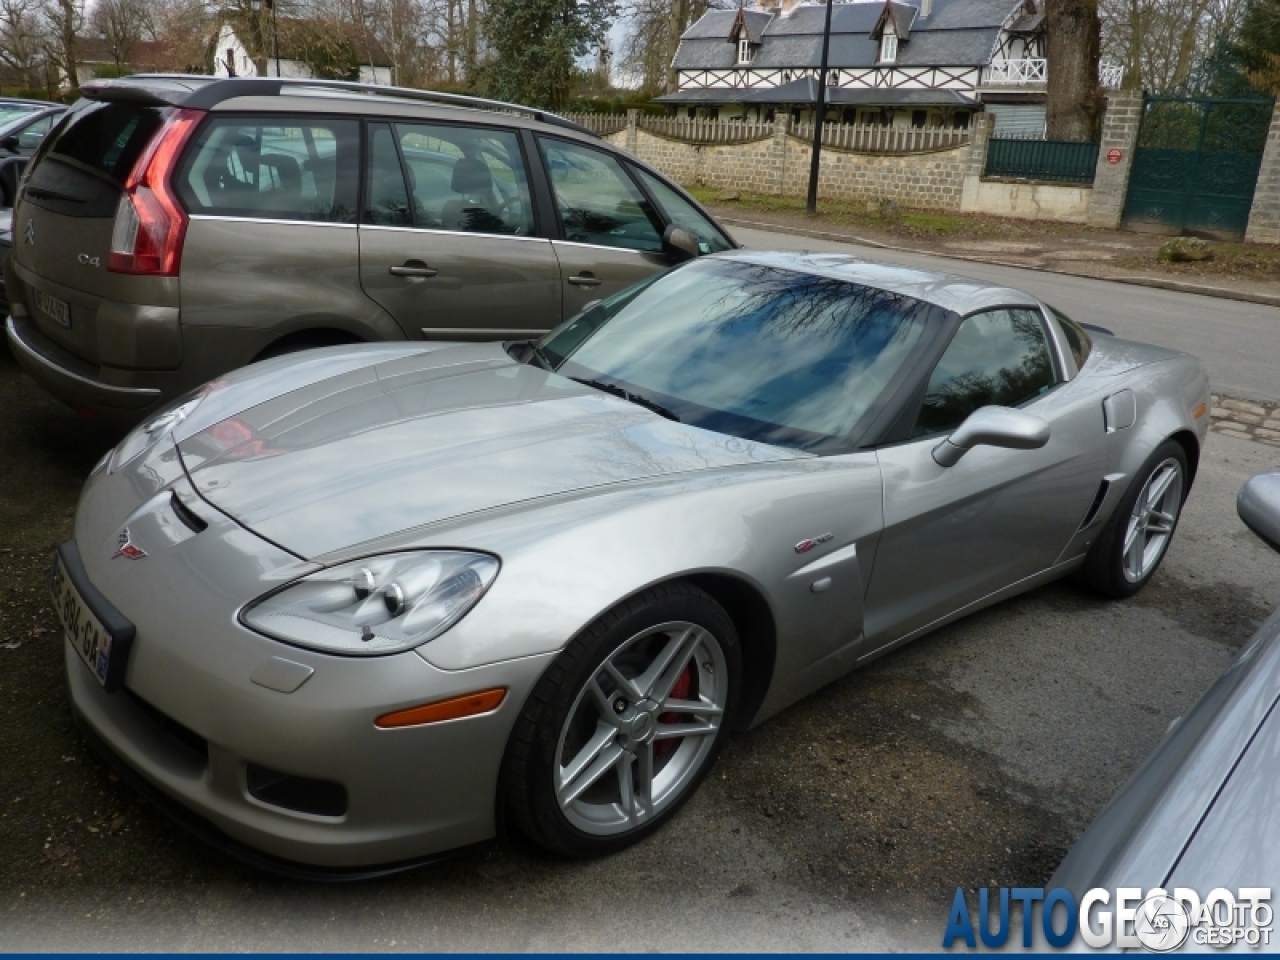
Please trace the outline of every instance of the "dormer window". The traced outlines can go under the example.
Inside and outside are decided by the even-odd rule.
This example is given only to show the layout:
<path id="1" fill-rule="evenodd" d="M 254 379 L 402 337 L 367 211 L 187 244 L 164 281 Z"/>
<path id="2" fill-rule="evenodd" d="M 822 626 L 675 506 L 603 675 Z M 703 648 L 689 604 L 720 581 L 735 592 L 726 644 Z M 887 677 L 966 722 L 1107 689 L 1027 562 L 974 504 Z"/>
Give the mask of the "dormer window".
<path id="1" fill-rule="evenodd" d="M 879 58 L 880 62 L 891 63 L 895 61 L 898 47 L 898 38 L 892 28 L 887 24 L 881 38 L 880 53 Z"/>
<path id="2" fill-rule="evenodd" d="M 738 64 L 747 64 L 751 62 L 752 58 L 752 51 L 750 39 L 744 35 L 739 37 L 738 45 Z"/>

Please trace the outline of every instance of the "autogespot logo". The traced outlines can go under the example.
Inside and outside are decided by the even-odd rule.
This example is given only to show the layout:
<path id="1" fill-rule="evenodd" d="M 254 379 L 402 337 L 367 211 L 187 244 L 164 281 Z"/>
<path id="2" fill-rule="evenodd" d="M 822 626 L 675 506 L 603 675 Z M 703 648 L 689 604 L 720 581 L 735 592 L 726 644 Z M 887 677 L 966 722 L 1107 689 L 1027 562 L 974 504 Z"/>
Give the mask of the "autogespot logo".
<path id="1" fill-rule="evenodd" d="M 1092 889 L 1078 902 L 1067 889 L 1019 888 L 978 889 L 976 913 L 972 913 L 963 889 L 957 888 L 941 945 L 948 950 L 959 941 L 972 948 L 1002 949 L 1021 943 L 1024 948 L 1068 948 L 1078 941 L 1093 949 L 1143 949 L 1156 953 L 1168 953 L 1187 946 L 1191 949 L 1245 947 L 1262 950 L 1271 944 L 1273 913 L 1270 888 L 1240 888 L 1234 893 L 1224 888 L 1213 888 L 1202 901 L 1197 891 L 1186 888 L 1142 890 L 1138 888 Z M 1022 906 L 1016 913 L 1010 907 L 1015 901 Z"/>

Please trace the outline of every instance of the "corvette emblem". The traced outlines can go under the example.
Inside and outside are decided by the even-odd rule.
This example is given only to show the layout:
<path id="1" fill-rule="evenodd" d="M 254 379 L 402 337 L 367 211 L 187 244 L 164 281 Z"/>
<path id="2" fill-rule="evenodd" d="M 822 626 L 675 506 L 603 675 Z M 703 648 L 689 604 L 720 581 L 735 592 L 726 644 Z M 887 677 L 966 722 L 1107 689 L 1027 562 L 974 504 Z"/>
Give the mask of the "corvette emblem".
<path id="1" fill-rule="evenodd" d="M 118 549 L 112 556 L 112 558 L 123 556 L 129 559 L 134 560 L 149 556 L 146 552 L 132 543 L 127 526 L 121 532 L 118 539 Z"/>
<path id="2" fill-rule="evenodd" d="M 26 225 L 25 232 L 25 240 L 28 245 L 35 245 L 35 232 L 34 221 L 29 218 Z"/>
<path id="3" fill-rule="evenodd" d="M 825 533 L 817 537 L 803 540 L 794 545 L 794 549 L 796 553 L 801 554 L 807 553 L 817 546 L 833 539 L 834 533 Z"/>

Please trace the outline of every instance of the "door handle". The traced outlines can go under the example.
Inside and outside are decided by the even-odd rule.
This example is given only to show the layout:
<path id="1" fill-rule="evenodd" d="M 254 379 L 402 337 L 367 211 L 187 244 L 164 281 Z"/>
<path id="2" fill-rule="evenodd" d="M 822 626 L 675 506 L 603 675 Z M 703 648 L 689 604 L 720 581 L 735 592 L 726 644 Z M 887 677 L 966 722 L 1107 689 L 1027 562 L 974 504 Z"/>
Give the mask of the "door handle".
<path id="1" fill-rule="evenodd" d="M 422 260 L 411 259 L 406 261 L 402 266 L 393 266 L 389 268 L 390 275 L 398 277 L 415 278 L 426 278 L 435 277 L 439 271 L 430 267 Z"/>
<path id="2" fill-rule="evenodd" d="M 566 281 L 572 285 L 582 287 L 594 287 L 599 285 L 603 282 L 594 276 L 592 272 L 584 270 L 575 276 L 570 276 Z"/>

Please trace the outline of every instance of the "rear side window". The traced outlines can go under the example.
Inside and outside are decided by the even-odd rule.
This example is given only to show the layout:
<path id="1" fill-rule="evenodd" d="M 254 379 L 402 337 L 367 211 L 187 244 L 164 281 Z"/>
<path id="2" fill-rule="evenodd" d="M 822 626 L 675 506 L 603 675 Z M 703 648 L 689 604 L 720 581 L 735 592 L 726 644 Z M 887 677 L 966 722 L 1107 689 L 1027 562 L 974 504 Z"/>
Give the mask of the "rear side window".
<path id="1" fill-rule="evenodd" d="M 412 189 L 415 220 L 417 227 L 453 231 L 528 236 L 534 232 L 528 180 L 517 137 L 513 132 L 466 126 L 414 124 L 398 124 L 396 128 L 402 155 Z"/>
<path id="2" fill-rule="evenodd" d="M 121 189 L 139 157 L 163 123 L 169 109 L 125 103 L 99 102 L 82 100 L 44 142 L 31 171 L 25 195 L 30 202 L 65 215 L 80 217 L 113 217 Z"/>
<path id="3" fill-rule="evenodd" d="M 1049 306 L 1050 311 L 1057 321 L 1067 343 L 1076 365 L 1077 370 L 1082 369 L 1091 352 L 1092 342 L 1087 332 L 1076 323 L 1054 308 Z"/>
<path id="4" fill-rule="evenodd" d="M 56 115 L 49 115 L 38 120 L 23 129 L 17 136 L 19 150 L 23 152 L 33 152 L 52 128 L 54 121 L 57 119 Z"/>
<path id="5" fill-rule="evenodd" d="M 189 213 L 233 217 L 355 223 L 358 174 L 359 128 L 356 120 L 321 117 L 294 118 L 262 117 L 252 119 L 217 117 L 202 128 L 177 180 L 178 192 Z"/>

